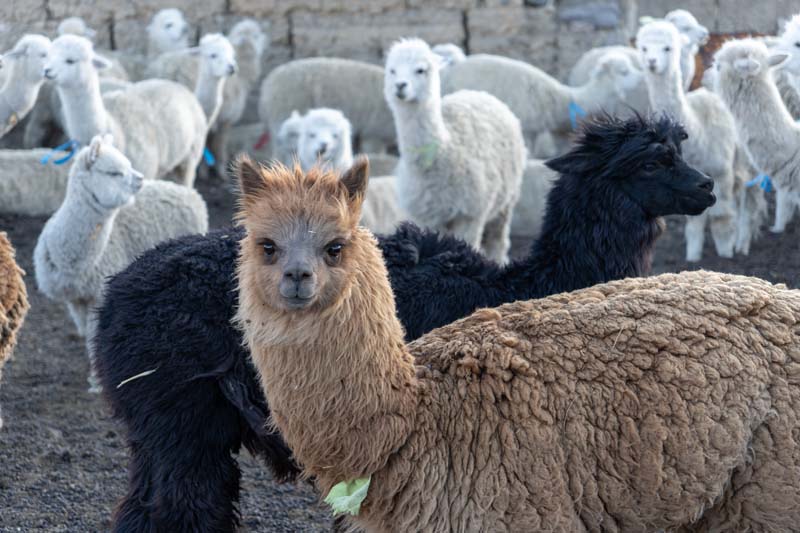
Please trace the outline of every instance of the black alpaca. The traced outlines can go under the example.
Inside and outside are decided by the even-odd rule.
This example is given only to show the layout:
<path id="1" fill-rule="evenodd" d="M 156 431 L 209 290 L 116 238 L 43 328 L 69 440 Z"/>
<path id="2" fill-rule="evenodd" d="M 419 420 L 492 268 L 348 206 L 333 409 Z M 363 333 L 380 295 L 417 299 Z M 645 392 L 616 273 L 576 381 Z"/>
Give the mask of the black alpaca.
<path id="1" fill-rule="evenodd" d="M 236 305 L 235 265 L 242 229 L 230 229 L 174 240 L 148 252 L 109 282 L 96 339 L 98 372 L 115 417 L 125 423 L 132 455 L 129 488 L 115 515 L 115 531 L 233 531 L 238 520 L 239 472 L 234 456 L 242 445 L 263 458 L 279 479 L 290 479 L 299 472 L 280 436 L 264 429 L 269 411 L 238 331 L 229 324 Z M 648 272 L 652 247 L 663 226 L 659 217 L 672 213 L 697 214 L 713 204 L 712 181 L 683 162 L 679 145 L 686 136 L 682 128 L 665 118 L 654 122 L 638 118 L 624 121 L 606 117 L 586 125 L 573 152 L 547 163 L 561 175 L 549 195 L 543 232 L 527 259 L 500 268 L 461 241 L 405 225 L 395 234 L 380 239 L 403 324 L 409 341 L 434 328 L 470 314 L 476 308 L 547 295 Z M 116 387 L 124 380 L 150 370 L 154 372 Z"/>

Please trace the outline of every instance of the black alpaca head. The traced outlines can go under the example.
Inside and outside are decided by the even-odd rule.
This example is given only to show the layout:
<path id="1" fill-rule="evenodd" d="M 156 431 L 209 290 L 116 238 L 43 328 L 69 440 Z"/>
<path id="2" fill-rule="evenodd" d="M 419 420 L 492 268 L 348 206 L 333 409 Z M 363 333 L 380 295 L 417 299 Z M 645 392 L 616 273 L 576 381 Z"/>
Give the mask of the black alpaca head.
<path id="1" fill-rule="evenodd" d="M 686 163 L 681 154 L 681 143 L 688 138 L 682 126 L 665 116 L 655 120 L 646 119 L 638 115 L 626 120 L 606 115 L 585 123 L 576 141 L 576 145 L 568 154 L 548 161 L 547 166 L 565 176 L 574 176 L 571 186 L 609 192 L 609 188 L 621 191 L 629 200 L 637 205 L 651 218 L 674 214 L 698 215 L 715 203 L 712 180 Z"/>

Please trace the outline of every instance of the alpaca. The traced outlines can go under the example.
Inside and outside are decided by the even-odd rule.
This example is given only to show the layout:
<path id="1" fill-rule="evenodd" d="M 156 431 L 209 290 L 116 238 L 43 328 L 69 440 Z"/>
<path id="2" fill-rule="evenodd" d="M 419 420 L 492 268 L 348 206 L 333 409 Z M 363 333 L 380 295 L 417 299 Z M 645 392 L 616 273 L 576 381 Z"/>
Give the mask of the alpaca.
<path id="1" fill-rule="evenodd" d="M 229 77 L 234 75 L 237 71 L 236 53 L 232 45 L 224 35 L 218 33 L 204 35 L 200 41 L 199 46 L 188 49 L 188 54 L 200 57 L 194 93 L 205 114 L 208 127 L 214 126 L 223 104 L 224 88 Z"/>
<path id="2" fill-rule="evenodd" d="M 34 251 L 34 264 L 38 288 L 51 299 L 65 303 L 80 335 L 86 337 L 90 363 L 94 357 L 90 342 L 94 335 L 96 307 L 102 302 L 103 286 L 107 277 L 122 270 L 144 251 L 163 240 L 207 230 L 207 215 L 205 203 L 195 190 L 170 183 L 150 181 L 145 184 L 142 174 L 132 168 L 129 160 L 114 146 L 112 138 L 98 136 L 80 152 L 71 168 L 64 202 L 44 226 Z M 99 390 L 93 368 L 89 380 L 93 392 Z"/>
<path id="3" fill-rule="evenodd" d="M 6 361 L 10 359 L 17 340 L 17 335 L 23 323 L 29 307 L 26 288 L 23 278 L 25 274 L 15 261 L 15 252 L 5 232 L 0 232 L 0 380 L 2 380 L 2 369 Z M 3 422 L 1 408 L 0 411 L 0 430 L 2 430 Z"/>
<path id="4" fill-rule="evenodd" d="M 510 243 L 509 234 L 513 209 L 518 199 L 526 158 L 526 152 L 520 123 L 506 105 L 488 93 L 473 91 L 458 91 L 441 98 L 439 67 L 441 61 L 423 40 L 409 39 L 394 43 L 386 59 L 384 94 L 395 119 L 400 156 L 397 172 L 397 195 L 400 207 L 409 214 L 414 222 L 441 232 L 455 235 L 500 263 L 506 262 Z"/>
<path id="5" fill-rule="evenodd" d="M 91 42 L 84 38 L 72 35 L 64 35 L 55 40 L 44 72 L 46 77 L 56 83 L 59 96 L 63 103 L 67 132 L 70 139 L 79 145 L 85 146 L 98 134 L 111 133 L 117 145 L 146 179 L 156 179 L 176 170 L 180 183 L 191 187 L 195 178 L 195 170 L 202 156 L 208 127 L 206 117 L 196 97 L 183 86 L 164 80 L 150 80 L 134 84 L 124 90 L 100 94 L 98 71 L 108 65 L 108 61 L 94 53 Z"/>
<path id="6" fill-rule="evenodd" d="M 0 89 L 0 139 L 13 129 L 34 107 L 41 87 L 45 80 L 43 73 L 44 66 L 51 47 L 51 42 L 46 36 L 28 34 L 22 37 L 16 44 L 12 50 L 2 55 L 3 68 L 8 70 L 4 83 Z"/>
<path id="7" fill-rule="evenodd" d="M 148 38 L 146 56 L 151 59 L 163 53 L 185 49 L 189 47 L 189 26 L 180 10 L 173 8 L 166 8 L 155 13 L 146 29 Z"/>
<path id="8" fill-rule="evenodd" d="M 95 341 L 98 373 L 115 417 L 127 428 L 131 451 L 129 488 L 115 515 L 115 531 L 232 530 L 239 493 L 239 470 L 232 456 L 243 446 L 267 461 L 279 480 L 294 477 L 298 470 L 280 436 L 266 427 L 269 411 L 241 337 L 230 321 L 238 304 L 235 276 L 235 260 L 244 231 L 239 226 L 171 241 L 147 252 L 108 283 Z M 593 284 L 647 273 L 655 241 L 662 229 L 658 215 L 694 213 L 713 202 L 712 181 L 686 165 L 678 149 L 686 133 L 677 125 L 665 119 L 658 121 L 605 119 L 585 124 L 572 153 L 551 163 L 562 174 L 550 191 L 543 230 L 529 257 L 502 269 L 453 237 L 436 235 L 405 224 L 398 233 L 380 238 L 408 341 L 483 307 L 580 288 Z M 157 367 L 159 379 L 140 379 L 117 388 L 122 381 Z M 155 502 L 147 496 L 154 492 L 165 496 Z M 655 170 L 648 168 L 653 159 L 658 161 Z M 180 343 L 162 341 L 181 337 Z M 197 502 L 188 509 L 184 501 Z"/>
<path id="9" fill-rule="evenodd" d="M 432 46 L 431 49 L 434 53 L 442 57 L 445 66 L 449 66 L 463 61 L 466 59 L 466 55 L 461 47 L 453 43 L 443 43 Z"/>
<path id="10" fill-rule="evenodd" d="M 763 173 L 770 176 L 776 192 L 775 222 L 770 231 L 781 234 L 791 219 L 800 200 L 800 160 L 797 155 L 797 147 L 800 143 L 800 129 L 784 106 L 772 76 L 772 69 L 783 64 L 790 57 L 784 52 L 770 53 L 765 44 L 749 39 L 726 42 L 715 56 L 713 81 L 715 89 L 732 113 L 735 120 L 740 141 L 747 151 L 754 165 Z"/>
<path id="11" fill-rule="evenodd" d="M 753 278 L 701 272 L 620 281 L 538 301 L 524 301 L 481 311 L 405 346 L 383 257 L 372 234 L 357 226 L 368 177 L 363 159 L 342 176 L 319 170 L 260 169 L 244 160 L 238 167 L 241 194 L 239 218 L 245 228 L 237 271 L 240 305 L 236 314 L 271 408 L 271 420 L 323 495 L 341 483 L 368 479 L 368 492 L 348 522 L 367 531 L 583 531 L 607 529 L 632 532 L 690 528 L 699 520 L 706 530 L 790 530 L 800 519 L 796 490 L 800 483 L 800 456 L 795 438 L 800 429 L 800 392 L 793 382 L 800 355 L 795 335 L 800 326 L 800 293 Z"/>
<path id="12" fill-rule="evenodd" d="M 303 117 L 296 109 L 280 124 L 275 137 L 275 144 L 272 158 L 286 165 L 292 165 L 294 161 L 298 156 L 297 151 L 302 127 Z"/>
<path id="13" fill-rule="evenodd" d="M 729 258 L 733 257 L 737 242 L 737 198 L 735 192 L 742 184 L 737 185 L 733 166 L 737 144 L 736 127 L 733 118 L 718 95 L 702 88 L 687 94 L 683 90 L 680 66 L 681 35 L 672 24 L 664 21 L 656 21 L 642 26 L 637 35 L 637 44 L 646 73 L 645 77 L 652 107 L 655 112 L 668 113 L 684 124 L 689 134 L 684 150 L 687 160 L 714 179 L 718 198 L 717 205 L 706 213 L 687 219 L 686 227 L 686 261 L 695 262 L 701 260 L 706 226 L 710 224 L 718 256 Z"/>
<path id="14" fill-rule="evenodd" d="M 352 132 L 349 120 L 338 110 L 326 108 L 316 108 L 309 111 L 302 119 L 299 138 L 297 145 L 297 153 L 302 167 L 307 170 L 320 163 L 335 171 L 342 172 L 350 168 L 353 162 L 351 139 Z"/>

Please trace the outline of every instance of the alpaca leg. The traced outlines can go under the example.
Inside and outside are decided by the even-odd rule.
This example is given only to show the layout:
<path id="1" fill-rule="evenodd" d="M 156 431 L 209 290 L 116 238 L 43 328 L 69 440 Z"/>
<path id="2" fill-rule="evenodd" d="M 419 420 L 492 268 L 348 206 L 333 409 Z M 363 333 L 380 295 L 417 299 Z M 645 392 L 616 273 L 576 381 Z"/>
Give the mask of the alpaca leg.
<path id="1" fill-rule="evenodd" d="M 512 208 L 508 205 L 498 213 L 496 217 L 488 221 L 485 226 L 483 231 L 481 247 L 485 255 L 494 260 L 500 264 L 504 264 L 508 259 L 508 253 L 511 244 L 510 240 L 511 218 Z"/>
<path id="2" fill-rule="evenodd" d="M 718 201 L 709 214 L 710 222 L 710 227 L 712 236 L 718 256 L 725 258 L 732 258 L 734 254 L 734 250 L 737 236 L 737 227 L 736 204 L 732 196 Z"/>
<path id="3" fill-rule="evenodd" d="M 92 304 L 86 323 L 86 348 L 89 361 L 89 375 L 87 379 L 89 384 L 88 392 L 94 394 L 98 394 L 102 392 L 102 385 L 97 375 L 95 359 L 94 340 L 97 330 L 97 316 L 95 312 L 91 311 L 94 307 Z"/>
<path id="4" fill-rule="evenodd" d="M 791 219 L 794 212 L 795 206 L 793 194 L 785 189 L 776 189 L 776 203 L 775 222 L 770 231 L 774 233 L 782 233 L 785 229 L 786 226 Z"/>
<path id="5" fill-rule="evenodd" d="M 231 125 L 228 123 L 218 123 L 215 129 L 209 135 L 208 143 L 210 148 L 216 159 L 216 165 L 212 168 L 213 172 L 216 176 L 223 177 L 226 175 L 226 171 L 229 160 L 228 143 Z"/>
<path id="6" fill-rule="evenodd" d="M 87 335 L 87 324 L 89 311 L 89 307 L 85 301 L 71 301 L 67 303 L 67 308 L 72 319 L 80 336 L 85 338 Z"/>
<path id="7" fill-rule="evenodd" d="M 700 215 L 687 217 L 685 230 L 686 246 L 686 261 L 691 262 L 698 262 L 702 257 L 705 233 L 705 228 L 708 215 L 706 212 Z"/>
<path id="8" fill-rule="evenodd" d="M 241 441 L 241 425 L 245 424 L 235 410 L 222 396 L 215 380 L 201 380 L 193 382 L 178 395 L 157 404 L 159 409 L 140 413 L 129 423 L 129 443 L 131 451 L 128 491 L 115 512 L 113 530 L 118 533 L 149 532 L 234 532 L 237 524 L 236 504 L 239 499 L 240 470 L 232 454 L 238 452 Z"/>
<path id="9" fill-rule="evenodd" d="M 434 228 L 438 231 L 449 233 L 463 240 L 477 251 L 481 250 L 484 225 L 482 219 L 470 218 L 462 216 L 447 223 L 445 228 Z"/>

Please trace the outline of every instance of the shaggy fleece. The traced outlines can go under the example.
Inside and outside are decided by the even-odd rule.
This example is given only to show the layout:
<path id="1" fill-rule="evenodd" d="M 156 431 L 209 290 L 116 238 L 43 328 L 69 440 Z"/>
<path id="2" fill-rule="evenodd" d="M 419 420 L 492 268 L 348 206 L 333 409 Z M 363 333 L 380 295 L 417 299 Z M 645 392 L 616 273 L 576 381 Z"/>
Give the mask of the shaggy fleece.
<path id="1" fill-rule="evenodd" d="M 17 264 L 15 260 L 15 252 L 5 232 L 0 232 L 0 379 L 2 379 L 2 369 L 5 363 L 11 356 L 17 340 L 17 334 L 23 323 L 29 307 L 27 296 L 26 287 L 23 280 L 24 272 Z M 0 409 L 0 429 L 3 427 L 2 413 Z"/>

